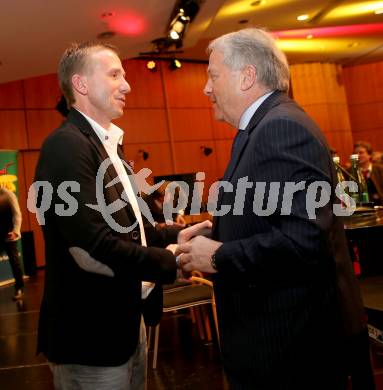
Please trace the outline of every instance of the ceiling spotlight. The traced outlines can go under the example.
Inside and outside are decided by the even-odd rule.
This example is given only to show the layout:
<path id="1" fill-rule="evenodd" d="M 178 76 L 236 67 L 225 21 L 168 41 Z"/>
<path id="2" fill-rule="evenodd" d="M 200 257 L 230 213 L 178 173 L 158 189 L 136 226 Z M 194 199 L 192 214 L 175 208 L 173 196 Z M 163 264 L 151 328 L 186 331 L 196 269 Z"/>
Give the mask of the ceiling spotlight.
<path id="1" fill-rule="evenodd" d="M 151 60 L 149 61 L 148 61 L 146 65 L 147 69 L 151 71 L 155 71 L 157 70 L 156 63 L 155 61 Z"/>
<path id="2" fill-rule="evenodd" d="M 180 69 L 182 66 L 181 62 L 177 59 L 172 59 L 171 61 L 170 59 L 169 69 L 174 70 Z"/>
<path id="3" fill-rule="evenodd" d="M 309 15 L 307 14 L 301 14 L 303 15 L 299 15 L 297 18 L 298 21 L 304 21 L 309 19 Z"/>
<path id="4" fill-rule="evenodd" d="M 180 8 L 179 11 L 175 17 L 170 24 L 169 37 L 174 40 L 176 40 L 180 39 L 183 34 L 184 34 L 188 24 L 190 21 L 190 17 L 185 15 L 185 13 L 184 9 Z"/>
<path id="5" fill-rule="evenodd" d="M 177 31 L 173 30 L 171 30 L 169 34 L 170 38 L 174 40 L 178 40 L 180 37 L 179 33 Z"/>
<path id="6" fill-rule="evenodd" d="M 205 0 L 176 0 L 174 7 L 169 18 L 165 32 L 165 36 L 152 40 L 151 42 L 154 46 L 154 51 L 160 54 L 168 51 L 174 45 L 176 49 L 180 49 L 183 45 L 183 40 L 189 24 L 193 21 L 200 9 L 200 4 Z M 142 54 L 149 54 L 147 52 Z"/>
<path id="7" fill-rule="evenodd" d="M 352 48 L 356 47 L 360 45 L 360 42 L 354 42 L 349 44 L 348 43 L 348 47 Z"/>

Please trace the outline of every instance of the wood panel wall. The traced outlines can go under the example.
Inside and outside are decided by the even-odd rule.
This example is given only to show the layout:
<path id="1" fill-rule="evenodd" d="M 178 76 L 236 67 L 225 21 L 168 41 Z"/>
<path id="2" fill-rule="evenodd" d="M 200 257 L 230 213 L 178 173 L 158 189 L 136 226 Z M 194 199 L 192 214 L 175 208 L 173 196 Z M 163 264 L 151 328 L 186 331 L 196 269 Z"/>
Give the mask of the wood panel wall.
<path id="1" fill-rule="evenodd" d="M 309 64 L 299 64 L 290 66 L 291 74 L 291 80 L 292 90 L 294 98 L 317 123 L 325 135 L 329 145 L 332 149 L 336 150 L 340 157 L 343 163 L 348 159 L 353 147 L 353 140 L 349 116 L 346 93 L 343 81 L 343 71 L 341 67 L 335 64 L 325 63 L 311 63 Z"/>
<path id="2" fill-rule="evenodd" d="M 208 100 L 202 93 L 206 78 L 206 64 L 184 63 L 180 70 L 170 71 L 167 62 L 159 62 L 157 72 L 151 72 L 146 69 L 146 61 L 128 60 L 123 62 L 132 91 L 127 97 L 125 115 L 115 123 L 125 130 L 124 149 L 127 160 L 134 160 L 136 171 L 146 166 L 153 171 L 153 176 L 202 171 L 206 173 L 204 199 L 206 200 L 210 184 L 222 177 L 230 155 L 232 139 L 236 131 L 226 124 L 216 121 Z M 44 254 L 42 234 L 34 215 L 27 212 L 26 202 L 28 190 L 32 182 L 40 148 L 45 137 L 62 122 L 63 118 L 55 109 L 60 93 L 56 75 L 53 74 L 0 85 L 0 149 L 19 149 L 19 172 L 20 202 L 23 215 L 22 231 L 33 230 L 38 264 L 44 266 Z M 292 65 L 292 85 L 294 97 L 319 124 L 332 147 L 338 150 L 343 159 L 350 154 L 353 142 L 345 91 L 342 81 L 342 69 L 332 64 Z M 372 138 L 373 131 L 383 132 L 382 82 L 377 77 L 382 71 L 382 64 L 358 68 L 347 68 L 343 74 L 349 99 L 349 105 L 353 123 L 354 136 L 375 140 L 381 149 L 383 144 Z M 204 147 L 212 148 L 213 152 L 207 156 L 203 152 Z M 371 80 L 365 79 L 373 70 L 376 76 Z M 143 160 L 143 151 L 148 152 L 148 160 Z M 367 108 L 370 103 L 373 108 Z"/>
<path id="3" fill-rule="evenodd" d="M 355 141 L 362 140 L 370 142 L 375 150 L 383 150 L 383 61 L 381 62 L 345 67 L 343 73 L 347 96 L 353 136 Z"/>

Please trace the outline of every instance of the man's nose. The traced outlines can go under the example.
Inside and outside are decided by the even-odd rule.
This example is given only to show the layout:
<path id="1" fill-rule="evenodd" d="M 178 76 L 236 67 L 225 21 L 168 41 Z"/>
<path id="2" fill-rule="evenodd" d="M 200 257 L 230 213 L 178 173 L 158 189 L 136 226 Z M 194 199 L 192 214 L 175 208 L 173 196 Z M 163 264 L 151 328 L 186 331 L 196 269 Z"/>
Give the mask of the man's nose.
<path id="1" fill-rule="evenodd" d="M 126 80 L 125 78 L 124 78 L 120 88 L 120 90 L 122 93 L 127 94 L 131 92 L 131 88 L 129 84 Z"/>
<path id="2" fill-rule="evenodd" d="M 203 93 L 208 96 L 212 93 L 211 83 L 209 79 L 205 85 L 204 90 L 203 88 Z"/>

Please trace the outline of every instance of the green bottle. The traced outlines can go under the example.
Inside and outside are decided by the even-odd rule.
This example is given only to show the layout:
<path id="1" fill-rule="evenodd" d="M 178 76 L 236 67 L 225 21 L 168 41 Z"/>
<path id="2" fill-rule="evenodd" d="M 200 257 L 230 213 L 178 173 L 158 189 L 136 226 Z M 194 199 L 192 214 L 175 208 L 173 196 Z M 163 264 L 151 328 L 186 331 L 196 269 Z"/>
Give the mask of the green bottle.
<path id="1" fill-rule="evenodd" d="M 358 192 L 351 193 L 351 197 L 355 200 L 356 204 L 359 205 L 369 202 L 369 197 L 367 184 L 365 179 L 359 167 L 359 158 L 358 154 L 353 154 L 350 156 L 351 168 L 350 167 L 351 180 L 357 181 L 358 187 Z"/>

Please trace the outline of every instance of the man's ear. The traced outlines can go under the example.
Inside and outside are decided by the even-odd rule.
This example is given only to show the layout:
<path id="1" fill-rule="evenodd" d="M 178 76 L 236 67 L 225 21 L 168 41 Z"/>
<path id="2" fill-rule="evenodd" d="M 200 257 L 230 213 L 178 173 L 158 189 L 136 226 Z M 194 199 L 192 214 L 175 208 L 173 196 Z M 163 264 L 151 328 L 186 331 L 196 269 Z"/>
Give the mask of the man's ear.
<path id="1" fill-rule="evenodd" d="M 253 65 L 247 65 L 242 69 L 241 74 L 241 91 L 245 91 L 251 88 L 255 83 L 257 78 L 256 69 Z"/>
<path id="2" fill-rule="evenodd" d="M 82 76 L 78 74 L 74 74 L 72 77 L 72 83 L 74 90 L 76 90 L 79 94 L 84 95 L 86 95 L 87 91 L 87 85 L 85 76 Z"/>

